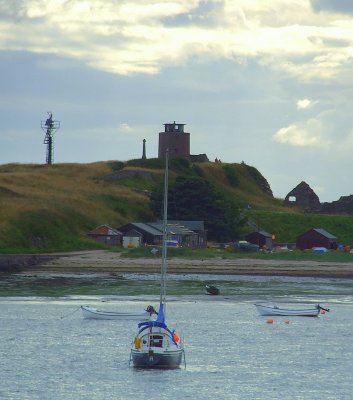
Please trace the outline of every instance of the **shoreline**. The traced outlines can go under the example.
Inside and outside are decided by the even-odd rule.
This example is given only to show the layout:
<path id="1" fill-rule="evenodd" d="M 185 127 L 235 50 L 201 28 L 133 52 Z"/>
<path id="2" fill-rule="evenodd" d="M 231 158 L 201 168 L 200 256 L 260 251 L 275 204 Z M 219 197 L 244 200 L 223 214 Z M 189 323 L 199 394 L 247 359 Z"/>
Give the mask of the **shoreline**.
<path id="1" fill-rule="evenodd" d="M 168 258 L 168 272 L 176 274 L 245 275 L 268 276 L 286 276 L 353 279 L 353 263 L 342 263 L 311 261 L 294 261 L 253 259 L 249 258 L 229 259 L 216 258 L 200 260 L 196 259 Z M 120 253 L 114 253 L 104 250 L 93 250 L 67 253 L 59 253 L 42 256 L 39 263 L 25 266 L 21 270 L 27 274 L 50 273 L 105 273 L 109 274 L 116 273 L 160 273 L 160 258 L 127 258 L 121 257 Z"/>

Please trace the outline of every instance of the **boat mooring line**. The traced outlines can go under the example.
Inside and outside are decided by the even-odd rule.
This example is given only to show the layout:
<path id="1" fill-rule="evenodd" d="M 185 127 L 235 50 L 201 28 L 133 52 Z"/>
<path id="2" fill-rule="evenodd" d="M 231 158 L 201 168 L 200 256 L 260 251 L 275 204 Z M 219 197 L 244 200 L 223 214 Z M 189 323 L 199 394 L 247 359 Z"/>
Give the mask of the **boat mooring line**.
<path id="1" fill-rule="evenodd" d="M 80 306 L 77 308 L 72 312 L 66 315 L 60 317 L 60 319 L 63 319 L 68 317 L 72 315 L 76 312 L 82 307 Z"/>

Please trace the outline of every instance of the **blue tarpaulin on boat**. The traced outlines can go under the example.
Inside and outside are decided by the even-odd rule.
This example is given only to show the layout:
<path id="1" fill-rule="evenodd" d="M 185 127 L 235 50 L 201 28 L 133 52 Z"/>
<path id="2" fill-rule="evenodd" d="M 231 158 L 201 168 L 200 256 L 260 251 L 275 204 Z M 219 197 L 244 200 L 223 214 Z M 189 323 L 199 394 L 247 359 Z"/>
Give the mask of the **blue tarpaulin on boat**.
<path id="1" fill-rule="evenodd" d="M 314 253 L 324 253 L 328 251 L 328 249 L 324 247 L 313 247 L 312 250 Z"/>
<path id="2" fill-rule="evenodd" d="M 160 327 L 167 329 L 167 327 L 165 323 L 161 323 L 157 321 L 145 321 L 147 322 L 142 322 L 138 324 L 138 327 L 143 329 L 140 329 L 140 332 L 146 328 L 155 326 Z"/>
<path id="3" fill-rule="evenodd" d="M 162 327 L 166 329 L 167 329 L 167 327 L 165 323 L 164 312 L 164 304 L 160 303 L 157 319 L 154 321 L 150 321 L 142 322 L 138 324 L 138 327 L 141 328 L 140 332 L 146 328 L 148 327 L 155 326 Z"/>
<path id="4" fill-rule="evenodd" d="M 164 304 L 162 303 L 160 303 L 158 314 L 157 320 L 155 321 L 162 323 L 166 322 L 165 321 L 164 312 Z"/>
<path id="5" fill-rule="evenodd" d="M 139 334 L 145 330 L 151 327 L 160 327 L 165 329 L 170 335 L 175 345 L 176 344 L 177 346 L 177 342 L 175 339 L 174 331 L 175 330 L 171 331 L 170 330 L 165 323 L 164 312 L 164 304 L 160 303 L 157 320 L 153 321 L 147 321 L 139 323 L 138 326 L 140 329 L 138 333 Z"/>

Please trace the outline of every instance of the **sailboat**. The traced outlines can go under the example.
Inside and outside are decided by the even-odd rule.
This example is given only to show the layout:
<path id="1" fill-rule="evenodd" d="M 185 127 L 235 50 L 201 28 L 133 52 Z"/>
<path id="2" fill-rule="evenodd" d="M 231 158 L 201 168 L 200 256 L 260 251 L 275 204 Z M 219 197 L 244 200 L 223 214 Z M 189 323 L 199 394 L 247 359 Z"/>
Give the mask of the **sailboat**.
<path id="1" fill-rule="evenodd" d="M 132 361 L 135 368 L 148 368 L 171 369 L 179 368 L 183 360 L 185 365 L 185 356 L 182 338 L 167 326 L 166 321 L 166 286 L 167 264 L 167 216 L 168 194 L 168 152 L 166 152 L 166 162 L 164 182 L 163 231 L 162 261 L 161 265 L 160 290 L 160 302 L 156 320 L 141 322 L 138 325 L 138 331 L 133 341 L 130 356 L 130 362 Z"/>

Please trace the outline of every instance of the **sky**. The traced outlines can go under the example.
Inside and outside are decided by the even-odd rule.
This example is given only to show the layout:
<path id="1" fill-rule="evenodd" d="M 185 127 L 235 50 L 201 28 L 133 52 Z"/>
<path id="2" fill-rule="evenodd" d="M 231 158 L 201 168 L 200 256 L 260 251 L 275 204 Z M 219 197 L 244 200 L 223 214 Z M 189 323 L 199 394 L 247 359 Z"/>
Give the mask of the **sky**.
<path id="1" fill-rule="evenodd" d="M 321 202 L 330 202 L 353 193 L 353 2 L 349 0 L 149 0 L 0 0 L 0 164 L 15 163 L 44 164 L 46 159 L 45 133 L 40 126 L 52 111 L 54 120 L 60 121 L 60 127 L 54 135 L 54 163 L 87 163 L 109 160 L 124 161 L 142 157 L 142 143 L 145 138 L 147 158 L 158 157 L 158 133 L 164 130 L 163 124 L 173 122 L 186 124 L 184 130 L 190 133 L 192 154 L 206 153 L 211 162 L 217 158 L 229 163 L 245 163 L 257 168 L 267 180 L 276 198 L 283 198 L 303 180 L 317 193 Z"/>

